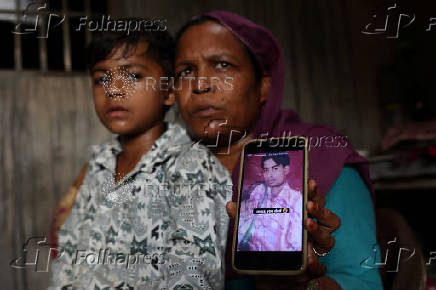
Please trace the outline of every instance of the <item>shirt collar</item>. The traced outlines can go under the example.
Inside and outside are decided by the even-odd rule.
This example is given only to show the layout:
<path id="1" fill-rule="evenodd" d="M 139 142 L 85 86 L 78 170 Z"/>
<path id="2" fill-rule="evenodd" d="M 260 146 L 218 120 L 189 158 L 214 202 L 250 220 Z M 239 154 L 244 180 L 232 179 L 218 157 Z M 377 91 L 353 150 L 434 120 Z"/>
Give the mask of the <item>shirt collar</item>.
<path id="1" fill-rule="evenodd" d="M 286 194 L 291 191 L 291 189 L 288 183 L 289 182 L 285 182 L 285 183 L 278 195 L 273 199 L 276 200 L 280 198 L 284 198 L 285 197 L 284 194 Z M 271 187 L 268 186 L 268 194 L 271 195 L 271 191 L 272 191 Z"/>
<path id="2" fill-rule="evenodd" d="M 181 147 L 189 145 L 191 141 L 186 132 L 186 129 L 177 124 L 166 123 L 167 129 L 155 142 L 147 153 L 143 155 L 133 171 L 132 169 L 132 174 L 137 171 L 141 171 L 150 173 L 153 171 L 153 167 L 157 164 L 164 161 L 172 156 L 178 155 L 181 151 Z M 116 166 L 116 156 L 123 150 L 119 140 L 119 136 L 116 137 L 99 145 L 95 145 L 91 147 L 95 162 L 100 166 L 115 172 Z"/>

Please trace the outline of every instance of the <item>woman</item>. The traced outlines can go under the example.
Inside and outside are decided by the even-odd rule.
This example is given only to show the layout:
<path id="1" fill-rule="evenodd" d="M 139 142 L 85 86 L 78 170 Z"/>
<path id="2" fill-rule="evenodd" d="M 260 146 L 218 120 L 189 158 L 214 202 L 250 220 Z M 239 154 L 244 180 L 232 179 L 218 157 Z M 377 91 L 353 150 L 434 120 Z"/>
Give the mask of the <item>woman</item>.
<path id="1" fill-rule="evenodd" d="M 237 165 L 243 145 L 250 139 L 294 135 L 302 135 L 315 138 L 340 136 L 332 129 L 303 123 L 293 111 L 280 111 L 284 75 L 283 60 L 278 43 L 268 30 L 240 16 L 224 11 L 214 11 L 193 19 L 181 28 L 176 38 L 175 72 L 179 83 L 174 91 L 181 113 L 191 137 L 202 142 L 212 149 L 217 158 L 232 174 L 234 188 L 233 201 L 236 201 L 236 187 L 239 170 Z M 342 143 L 340 148 L 326 145 L 313 148 L 309 154 L 309 177 L 314 180 L 309 182 L 309 200 L 306 211 L 313 217 L 306 219 L 304 225 L 312 242 L 309 252 L 308 272 L 300 277 L 270 277 L 256 280 L 256 288 L 276 289 L 281 285 L 285 288 L 336 289 L 382 289 L 378 270 L 361 267 L 360 263 L 371 254 L 376 241 L 375 234 L 375 220 L 371 197 L 372 188 L 369 181 L 367 163 L 346 143 Z M 214 82 L 196 81 L 191 87 L 191 79 L 199 77 L 213 78 Z M 235 217 L 235 203 L 227 203 L 228 215 Z M 230 255 L 233 225 L 230 225 L 227 254 Z M 231 79 L 231 89 L 223 89 L 227 86 Z M 228 262 L 227 269 L 231 269 Z"/>

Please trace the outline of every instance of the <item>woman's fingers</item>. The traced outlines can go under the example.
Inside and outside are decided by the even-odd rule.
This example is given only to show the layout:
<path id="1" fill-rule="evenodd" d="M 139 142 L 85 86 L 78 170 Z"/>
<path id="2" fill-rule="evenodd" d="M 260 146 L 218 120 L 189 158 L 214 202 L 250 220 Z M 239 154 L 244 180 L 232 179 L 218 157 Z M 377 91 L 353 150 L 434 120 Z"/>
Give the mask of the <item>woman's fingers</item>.
<path id="1" fill-rule="evenodd" d="M 324 196 L 320 194 L 316 184 L 315 180 L 311 179 L 308 183 L 308 200 L 315 202 L 321 207 L 324 207 L 325 205 L 325 200 Z"/>
<path id="2" fill-rule="evenodd" d="M 227 202 L 226 207 L 227 212 L 229 216 L 231 219 L 235 219 L 236 215 L 236 203 L 234 202 Z"/>
<path id="3" fill-rule="evenodd" d="M 328 252 L 334 247 L 335 241 L 334 237 L 332 236 L 330 232 L 326 230 L 315 222 L 313 219 L 309 218 L 308 217 L 305 221 L 305 227 L 307 230 L 310 236 L 311 240 L 314 245 L 316 245 L 316 249 L 321 251 L 322 252 Z"/>
<path id="4" fill-rule="evenodd" d="M 317 186 L 315 180 L 311 179 L 310 179 L 308 183 L 308 188 L 309 192 L 308 195 L 308 199 L 311 200 L 314 198 L 317 193 Z"/>
<path id="5" fill-rule="evenodd" d="M 335 246 L 335 239 L 331 234 L 340 227 L 341 223 L 339 217 L 328 209 L 324 208 L 325 204 L 325 198 L 319 192 L 317 188 L 315 180 L 309 180 L 309 200 L 307 203 L 307 211 L 311 218 L 307 218 L 304 225 L 308 232 L 314 247 L 320 254 L 329 252 Z M 325 266 L 318 263 L 316 258 L 316 263 L 309 263 L 309 271 L 317 273 L 325 270 Z M 313 251 L 312 247 L 309 248 Z M 317 222 L 314 221 L 315 218 Z"/>
<path id="6" fill-rule="evenodd" d="M 340 226 L 341 222 L 339 217 L 328 209 L 320 206 L 319 205 L 318 203 L 312 201 L 308 201 L 307 204 L 307 211 L 309 215 L 313 218 L 317 219 L 319 226 L 328 232 L 331 233 L 338 229 Z"/>
<path id="7" fill-rule="evenodd" d="M 308 272 L 309 272 L 311 277 L 319 277 L 323 276 L 326 272 L 327 269 L 325 265 L 321 263 L 316 260 L 316 261 L 310 264 L 308 264 Z"/>
<path id="8" fill-rule="evenodd" d="M 313 246 L 312 242 L 308 242 L 308 261 L 307 270 L 310 276 L 311 277 L 315 277 L 322 276 L 325 274 L 326 270 L 326 266 L 318 261 L 318 258 L 314 253 L 312 248 Z"/>
<path id="9" fill-rule="evenodd" d="M 326 266 L 322 264 L 318 261 L 318 256 L 314 254 L 313 247 L 315 246 L 318 253 L 325 253 L 330 251 L 334 246 L 335 240 L 331 233 L 341 226 L 339 217 L 324 207 L 326 202 L 324 196 L 320 194 L 315 181 L 313 180 L 309 180 L 308 187 L 308 194 L 307 211 L 311 218 L 306 218 L 304 225 L 308 232 L 310 239 L 308 246 L 308 264 L 307 271 L 312 277 L 321 276 L 326 273 Z M 313 218 L 317 219 L 318 223 L 313 220 Z"/>
<path id="10" fill-rule="evenodd" d="M 301 279 L 311 280 L 311 279 L 322 276 L 326 273 L 326 266 L 322 264 L 318 261 L 318 257 L 315 254 L 312 247 L 313 245 L 311 241 L 308 241 L 308 256 L 306 272 L 300 277 L 298 277 L 297 281 Z"/>
<path id="11" fill-rule="evenodd" d="M 308 265 L 312 264 L 317 262 L 317 258 L 318 258 L 315 254 L 312 249 L 313 245 L 311 241 L 308 241 Z"/>

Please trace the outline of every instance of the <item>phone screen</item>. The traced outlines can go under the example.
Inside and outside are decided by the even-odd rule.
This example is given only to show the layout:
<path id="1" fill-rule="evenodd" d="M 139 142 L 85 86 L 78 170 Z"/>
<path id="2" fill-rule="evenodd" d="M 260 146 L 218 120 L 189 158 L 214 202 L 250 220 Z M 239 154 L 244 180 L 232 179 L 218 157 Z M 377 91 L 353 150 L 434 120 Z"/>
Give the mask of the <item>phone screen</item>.
<path id="1" fill-rule="evenodd" d="M 246 154 L 244 162 L 244 176 L 242 188 L 242 196 L 239 214 L 238 237 L 237 251 L 302 251 L 302 231 L 303 197 L 302 191 L 303 183 L 303 151 L 289 151 L 287 152 L 278 152 Z"/>
<path id="2" fill-rule="evenodd" d="M 303 236 L 304 205 L 305 159 L 306 150 L 304 146 L 291 142 L 305 139 L 285 139 L 289 144 L 283 143 L 287 146 L 272 147 L 267 143 L 252 143 L 244 148 L 243 165 L 241 172 L 238 219 L 235 249 L 235 265 L 241 269 L 288 270 L 295 270 L 302 266 L 304 235 Z M 267 259 L 270 263 L 263 263 L 259 261 Z M 285 257 L 287 262 L 279 261 Z M 273 261 L 277 259 L 277 264 Z"/>

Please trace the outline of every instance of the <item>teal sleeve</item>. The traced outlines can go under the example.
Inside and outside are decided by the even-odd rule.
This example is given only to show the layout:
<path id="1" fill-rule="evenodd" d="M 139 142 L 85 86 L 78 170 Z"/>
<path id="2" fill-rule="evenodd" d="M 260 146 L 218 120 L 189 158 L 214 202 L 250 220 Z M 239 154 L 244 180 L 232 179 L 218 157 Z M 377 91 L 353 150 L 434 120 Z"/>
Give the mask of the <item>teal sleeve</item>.
<path id="1" fill-rule="evenodd" d="M 370 268 L 361 265 L 364 260 L 368 258 L 374 257 L 374 248 L 375 246 L 376 260 L 380 261 L 380 251 L 377 244 L 376 237 L 376 229 L 374 209 L 371 197 L 368 189 L 363 180 L 356 169 L 349 167 L 344 167 L 334 184 L 326 196 L 326 203 L 325 207 L 340 217 L 341 223 L 340 228 L 332 234 L 335 238 L 336 243 L 329 255 L 319 258 L 320 262 L 326 265 L 327 269 L 326 275 L 333 279 L 344 289 L 357 289 L 361 290 L 368 289 L 383 289 L 382 282 L 377 268 Z"/>

